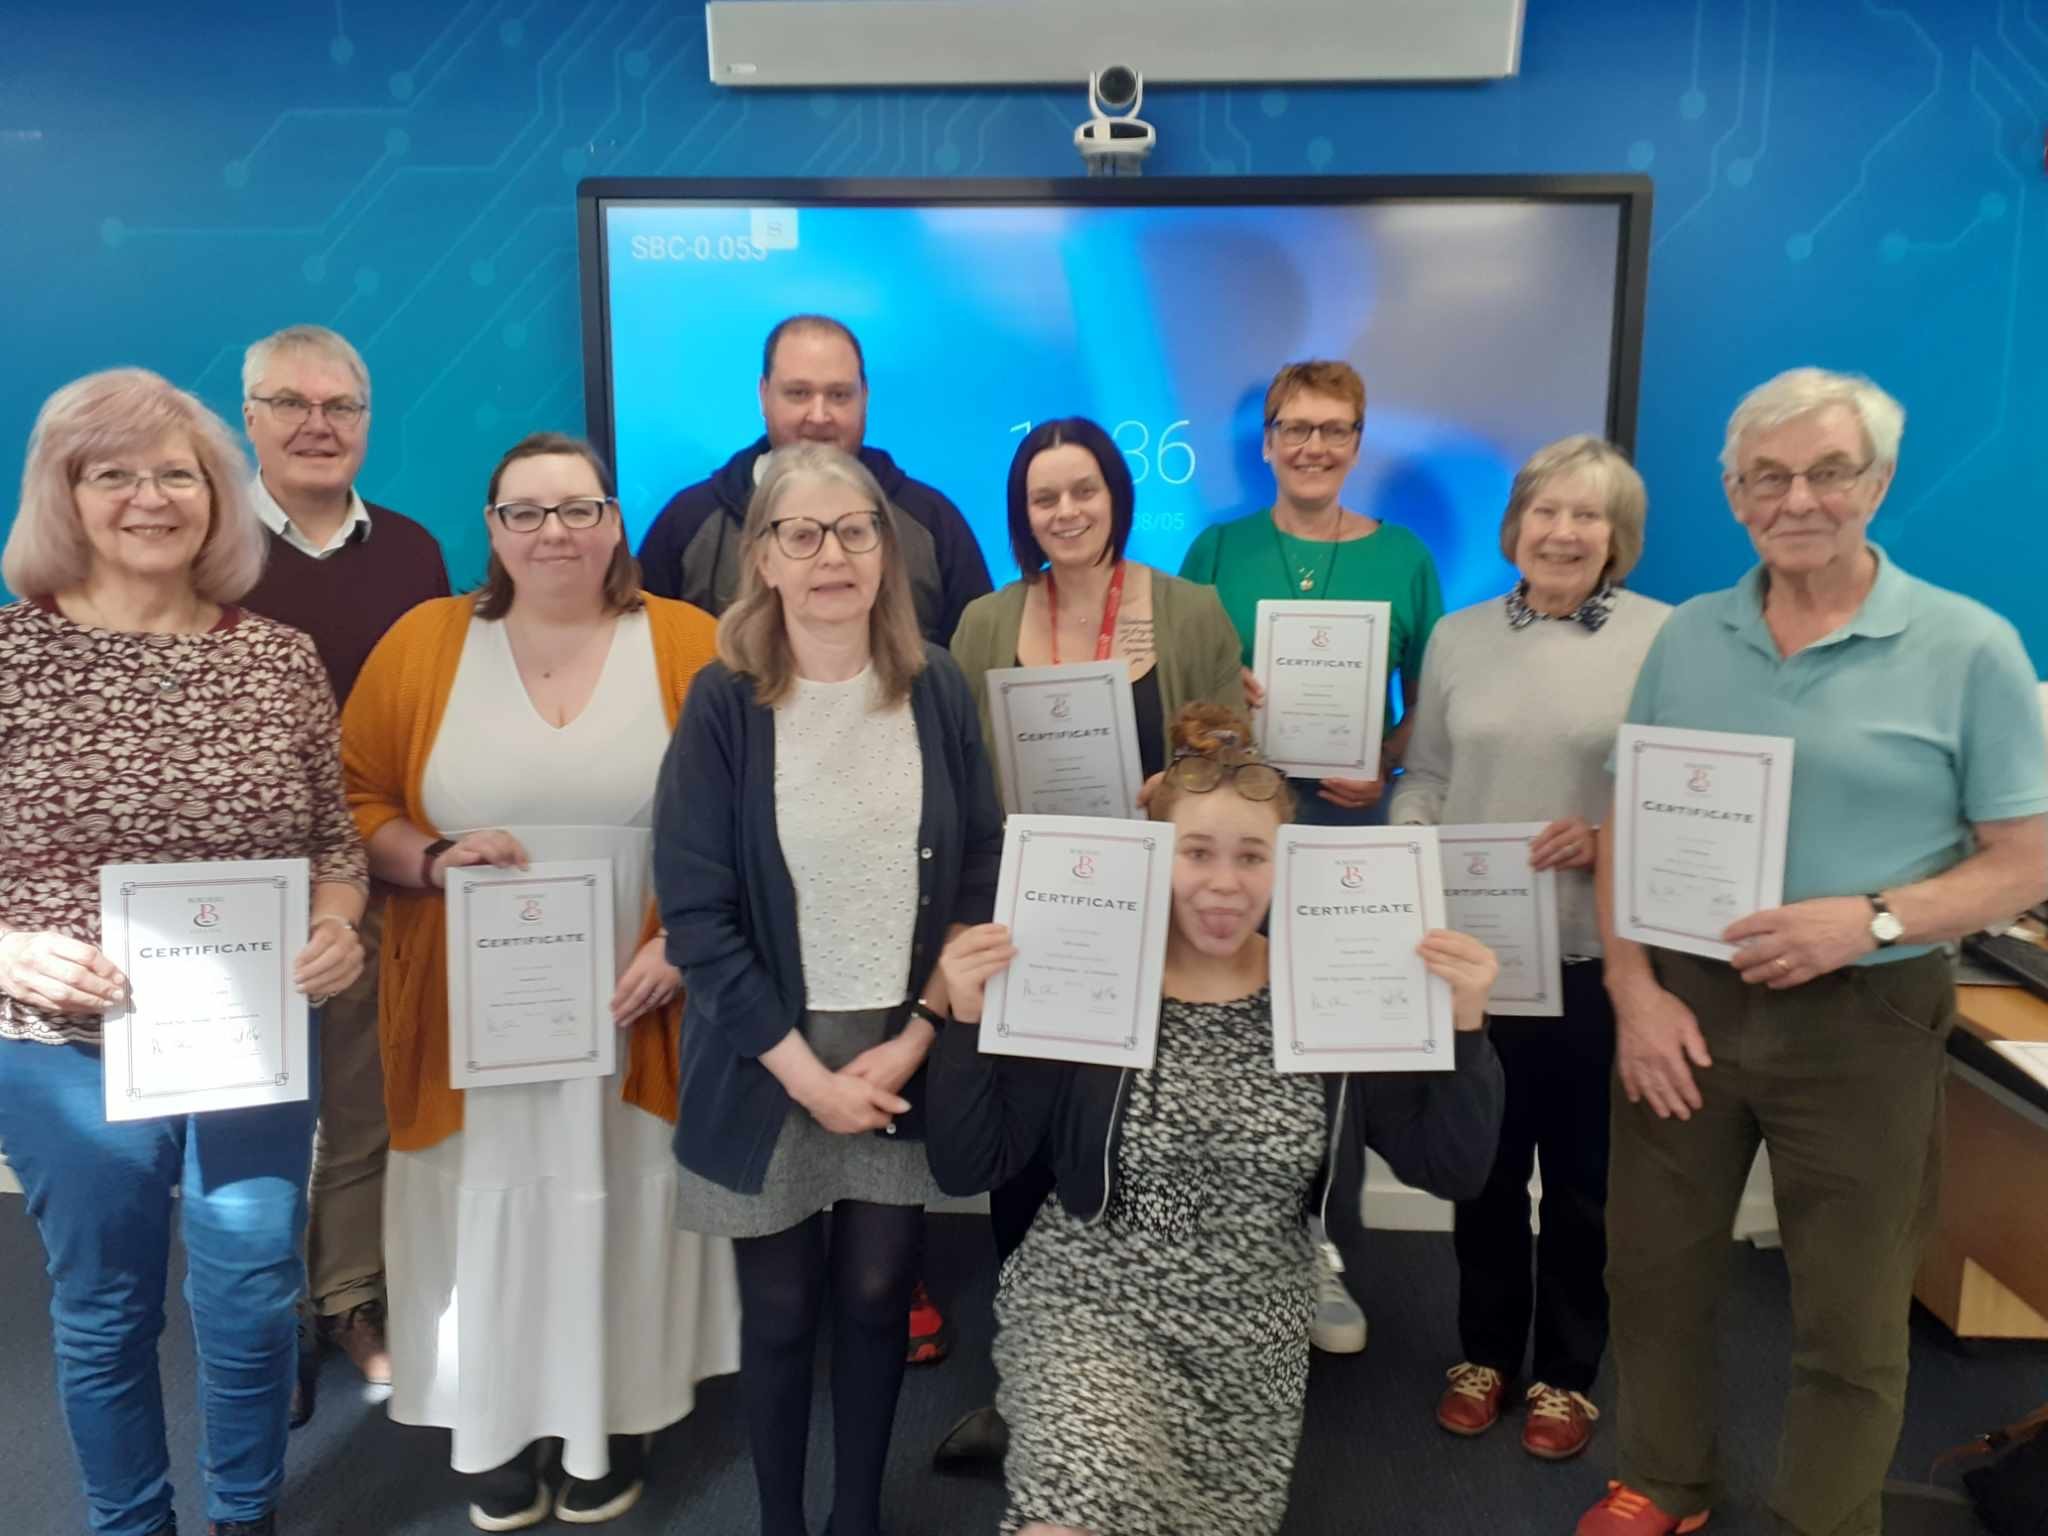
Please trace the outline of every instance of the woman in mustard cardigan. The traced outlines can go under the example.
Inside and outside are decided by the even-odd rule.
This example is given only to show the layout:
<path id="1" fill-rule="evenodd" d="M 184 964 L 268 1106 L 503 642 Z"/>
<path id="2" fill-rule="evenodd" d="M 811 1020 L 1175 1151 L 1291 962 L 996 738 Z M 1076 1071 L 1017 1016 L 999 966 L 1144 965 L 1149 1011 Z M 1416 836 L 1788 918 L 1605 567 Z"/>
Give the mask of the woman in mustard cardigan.
<path id="1" fill-rule="evenodd" d="M 383 947 L 380 1026 L 392 1149 L 385 1206 L 394 1420 L 451 1428 L 453 1466 L 473 1477 L 471 1523 L 487 1531 L 517 1530 L 555 1515 L 579 1524 L 622 1515 L 641 1494 L 644 1437 L 689 1412 L 697 1380 L 737 1369 L 738 1306 L 731 1243 L 674 1230 L 678 972 L 667 963 L 651 899 L 651 816 L 657 769 L 691 678 L 715 653 L 714 621 L 693 607 L 643 595 L 601 463 L 582 442 L 541 433 L 512 448 L 491 477 L 485 513 L 491 544 L 489 576 L 479 593 L 421 604 L 391 629 L 366 663 L 343 718 L 348 793 L 377 878 L 393 889 Z M 622 1034 L 618 1077 L 455 1089 L 450 1086 L 444 881 L 450 867 L 608 858 L 613 869 L 617 984 L 609 1005 Z M 558 1489 L 539 1453 L 550 1438 L 563 1442 Z"/>

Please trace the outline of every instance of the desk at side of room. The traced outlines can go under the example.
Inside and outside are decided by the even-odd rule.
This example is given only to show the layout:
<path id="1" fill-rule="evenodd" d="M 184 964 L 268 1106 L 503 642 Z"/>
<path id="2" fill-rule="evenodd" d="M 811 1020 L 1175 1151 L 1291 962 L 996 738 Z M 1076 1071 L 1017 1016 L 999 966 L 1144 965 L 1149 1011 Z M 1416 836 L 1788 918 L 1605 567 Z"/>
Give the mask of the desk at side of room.
<path id="1" fill-rule="evenodd" d="M 1958 988 L 1959 1023 L 1950 1050 L 1946 1143 L 1939 1222 L 1921 1263 L 1915 1296 L 1960 1337 L 2048 1339 L 2048 1090 L 1990 1049 L 2000 1041 L 2048 1042 L 2048 1003 L 2017 987 L 1965 986 Z"/>

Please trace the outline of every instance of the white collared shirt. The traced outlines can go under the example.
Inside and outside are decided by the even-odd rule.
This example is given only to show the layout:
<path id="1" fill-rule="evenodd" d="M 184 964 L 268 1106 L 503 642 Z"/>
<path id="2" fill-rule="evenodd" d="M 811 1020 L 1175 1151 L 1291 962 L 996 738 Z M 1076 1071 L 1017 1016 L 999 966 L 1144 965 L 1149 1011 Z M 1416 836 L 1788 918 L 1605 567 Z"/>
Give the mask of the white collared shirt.
<path id="1" fill-rule="evenodd" d="M 316 547 L 291 519 L 268 489 L 260 473 L 253 478 L 250 493 L 257 514 L 266 527 L 304 554 L 316 559 L 324 559 L 346 546 L 361 528 L 367 538 L 370 520 L 365 504 L 357 493 L 351 488 L 348 517 L 324 547 Z"/>

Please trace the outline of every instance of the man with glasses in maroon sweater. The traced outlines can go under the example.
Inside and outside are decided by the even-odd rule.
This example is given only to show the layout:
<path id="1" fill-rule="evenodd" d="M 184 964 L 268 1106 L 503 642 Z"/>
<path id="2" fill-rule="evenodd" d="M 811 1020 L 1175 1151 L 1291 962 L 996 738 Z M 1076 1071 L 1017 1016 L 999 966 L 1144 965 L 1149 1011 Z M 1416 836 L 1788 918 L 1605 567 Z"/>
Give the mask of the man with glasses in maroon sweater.
<path id="1" fill-rule="evenodd" d="M 435 538 L 415 520 L 363 500 L 353 488 L 369 439 L 370 380 L 362 358 L 346 339 L 325 327 L 300 324 L 253 343 L 243 363 L 244 422 L 259 465 L 251 497 L 271 536 L 265 572 L 243 605 L 309 633 L 329 673 L 338 705 L 344 704 L 360 667 L 391 624 L 416 604 L 451 593 L 444 561 Z M 391 1369 L 384 1328 L 383 1177 L 388 1143 L 378 1038 L 378 970 L 382 909 L 374 891 L 360 935 L 368 961 L 358 982 L 326 1003 L 320 1035 L 320 1110 L 312 1185 L 308 1254 L 310 1311 L 318 1338 L 338 1345 L 372 1386 L 389 1386 Z M 317 1343 L 305 1338 L 292 1422 L 301 1424 L 312 1412 Z"/>

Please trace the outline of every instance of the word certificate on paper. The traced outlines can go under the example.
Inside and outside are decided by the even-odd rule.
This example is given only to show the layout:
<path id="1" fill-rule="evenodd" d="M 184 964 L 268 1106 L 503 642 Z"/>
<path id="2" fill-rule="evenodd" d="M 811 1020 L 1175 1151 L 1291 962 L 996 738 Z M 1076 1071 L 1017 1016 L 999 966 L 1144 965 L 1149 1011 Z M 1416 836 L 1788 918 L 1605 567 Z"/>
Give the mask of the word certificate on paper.
<path id="1" fill-rule="evenodd" d="M 1387 684 L 1387 655 L 1392 607 L 1384 602 L 1261 600 L 1257 606 L 1253 671 L 1265 694 L 1254 724 L 1266 759 L 1293 777 L 1379 779 Z"/>
<path id="2" fill-rule="evenodd" d="M 464 1088 L 609 1076 L 616 1066 L 616 1033 L 609 1007 L 616 980 L 612 873 L 609 860 L 534 862 L 524 870 L 477 866 L 449 869 L 446 876 L 451 1085 Z"/>
<path id="3" fill-rule="evenodd" d="M 1446 926 L 1479 939 L 1495 952 L 1501 971 L 1486 1006 L 1494 1016 L 1562 1016 L 1562 975 L 1555 870 L 1534 871 L 1530 864 L 1530 847 L 1548 823 L 1446 825 L 1438 828 L 1447 910 Z"/>
<path id="4" fill-rule="evenodd" d="M 1724 929 L 1745 916 L 1781 905 L 1795 742 L 1787 738 L 1625 725 L 1618 732 L 1615 757 L 1614 908 L 1615 929 L 1623 938 L 1722 960 L 1732 959 L 1735 947 L 1720 939 Z"/>
<path id="5" fill-rule="evenodd" d="M 1175 834 L 1170 822 L 1013 815 L 1007 821 L 994 920 L 1008 926 L 1018 956 L 988 983 L 980 1036 L 981 1052 L 1140 1068 L 1153 1065 L 1170 910 Z"/>
<path id="6" fill-rule="evenodd" d="M 102 951 L 129 980 L 128 1003 L 104 1017 L 105 1116 L 120 1121 L 298 1101 L 308 1098 L 308 1001 L 292 982 L 293 965 L 308 939 L 309 864 L 303 859 L 108 865 L 100 869 Z"/>
<path id="7" fill-rule="evenodd" d="M 1280 829 L 1270 932 L 1275 1066 L 1280 1072 L 1351 1072 L 1453 1070 L 1453 1002 L 1448 984 L 1428 972 L 1417 950 L 1427 930 L 1444 926 L 1445 904 L 1437 829 L 1288 826 Z"/>
<path id="8" fill-rule="evenodd" d="M 1130 817 L 1137 815 L 1137 797 L 1143 781 L 1128 664 L 1115 659 L 1097 663 L 992 669 L 986 674 L 992 739 L 989 746 L 996 761 L 1005 811 L 1013 814 Z"/>

